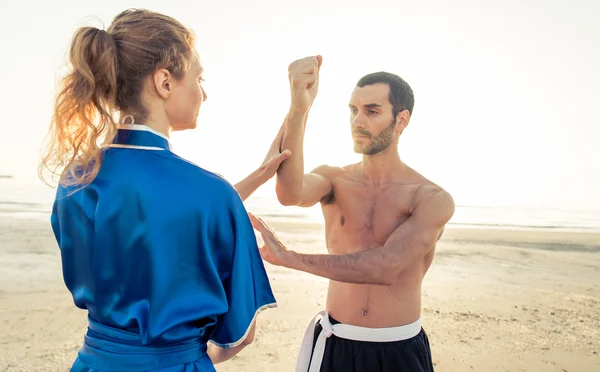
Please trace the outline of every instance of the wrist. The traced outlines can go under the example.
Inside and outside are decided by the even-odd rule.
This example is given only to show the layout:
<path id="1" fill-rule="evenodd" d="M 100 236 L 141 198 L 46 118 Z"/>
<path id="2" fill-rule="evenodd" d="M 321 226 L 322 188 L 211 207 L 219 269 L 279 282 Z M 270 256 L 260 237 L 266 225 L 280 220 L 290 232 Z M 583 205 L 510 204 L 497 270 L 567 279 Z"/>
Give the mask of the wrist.
<path id="1" fill-rule="evenodd" d="M 254 186 L 258 187 L 262 185 L 268 181 L 270 179 L 263 168 L 263 166 L 261 166 L 252 173 L 248 178 L 249 183 Z"/>
<path id="2" fill-rule="evenodd" d="M 286 250 L 283 252 L 282 259 L 282 264 L 281 266 L 291 269 L 295 269 L 298 267 L 299 257 L 300 256 L 297 252 L 290 250 Z"/>
<path id="3" fill-rule="evenodd" d="M 293 106 L 289 108 L 288 115 L 287 114 L 288 120 L 297 120 L 302 121 L 306 119 L 308 115 L 309 109 L 305 109 L 299 108 Z"/>

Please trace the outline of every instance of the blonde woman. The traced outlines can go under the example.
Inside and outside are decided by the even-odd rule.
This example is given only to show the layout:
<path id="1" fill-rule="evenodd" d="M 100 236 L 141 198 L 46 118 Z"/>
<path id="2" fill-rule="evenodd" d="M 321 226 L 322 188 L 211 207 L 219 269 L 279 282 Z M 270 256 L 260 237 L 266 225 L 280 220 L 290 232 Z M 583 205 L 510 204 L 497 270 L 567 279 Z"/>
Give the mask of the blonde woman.
<path id="1" fill-rule="evenodd" d="M 207 97 L 202 85 L 203 69 L 190 31 L 173 18 L 146 10 L 127 10 L 118 15 L 107 30 L 84 26 L 75 33 L 70 50 L 71 71 L 65 78 L 56 101 L 49 146 L 42 165 L 61 175 L 50 223 L 61 251 L 64 281 L 78 307 L 88 311 L 89 327 L 71 371 L 214 371 L 214 364 L 230 359 L 254 339 L 256 314 L 276 304 L 257 246 L 255 236 L 242 200 L 275 174 L 280 163 L 291 154 L 287 151 L 280 153 L 281 130 L 261 167 L 234 187 L 220 177 L 171 153 L 170 132 L 195 128 L 200 107 Z M 113 112 L 119 112 L 119 121 L 113 121 Z"/>

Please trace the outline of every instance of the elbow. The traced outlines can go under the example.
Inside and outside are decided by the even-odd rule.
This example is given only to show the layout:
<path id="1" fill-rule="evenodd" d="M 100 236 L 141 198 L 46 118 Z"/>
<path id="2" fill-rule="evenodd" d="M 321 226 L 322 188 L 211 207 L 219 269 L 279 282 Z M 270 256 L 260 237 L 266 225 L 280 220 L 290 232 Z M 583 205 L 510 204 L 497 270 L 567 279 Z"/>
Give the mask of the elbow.
<path id="1" fill-rule="evenodd" d="M 249 330 L 249 331 L 244 339 L 241 343 L 242 347 L 252 344 L 255 338 L 256 328 L 256 324 L 254 321 L 251 326 Z"/>
<path id="2" fill-rule="evenodd" d="M 242 347 L 244 347 L 249 345 L 253 343 L 255 339 L 255 324 L 253 324 L 251 329 L 250 331 L 241 343 Z"/>
<path id="3" fill-rule="evenodd" d="M 296 206 L 300 205 L 300 201 L 299 198 L 292 197 L 288 196 L 279 196 L 278 194 L 278 200 L 281 205 L 286 206 Z"/>
<path id="4" fill-rule="evenodd" d="M 398 284 L 401 278 L 402 270 L 403 272 L 401 265 L 393 262 L 389 262 L 383 270 L 380 270 L 379 281 L 381 285 L 388 286 L 392 286 Z"/>
<path id="5" fill-rule="evenodd" d="M 300 193 L 292 192 L 286 192 L 278 188 L 276 191 L 277 198 L 280 204 L 284 206 L 296 206 L 300 205 L 301 201 L 301 197 Z"/>
<path id="6" fill-rule="evenodd" d="M 359 284 L 371 284 L 385 286 L 391 286 L 397 283 L 399 278 L 398 272 L 394 266 L 390 263 L 386 263 L 382 265 L 375 268 L 371 267 L 367 272 L 362 272 L 361 275 L 363 277 L 363 281 L 360 281 Z"/>
<path id="7" fill-rule="evenodd" d="M 253 343 L 255 338 L 254 333 L 250 334 L 241 342 L 241 345 L 246 346 L 247 346 Z"/>
<path id="8" fill-rule="evenodd" d="M 379 285 L 388 286 L 392 286 L 398 282 L 397 277 L 398 279 L 398 276 L 392 273 L 385 273 L 380 276 L 380 277 L 378 281 Z"/>

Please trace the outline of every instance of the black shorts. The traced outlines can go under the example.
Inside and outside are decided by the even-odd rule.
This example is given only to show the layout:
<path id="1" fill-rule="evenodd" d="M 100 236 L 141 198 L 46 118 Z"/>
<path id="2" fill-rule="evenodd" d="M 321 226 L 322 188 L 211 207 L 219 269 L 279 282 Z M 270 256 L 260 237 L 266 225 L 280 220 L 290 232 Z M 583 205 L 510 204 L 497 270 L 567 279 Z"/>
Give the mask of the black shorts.
<path id="1" fill-rule="evenodd" d="M 333 335 L 327 339 L 320 372 L 434 372 L 428 337 L 423 329 L 417 335 L 409 339 L 398 341 L 384 342 L 355 341 L 337 337 Z M 315 327 L 313 349 L 322 328 L 319 321 Z M 340 323 L 331 317 L 329 318 L 332 325 Z"/>

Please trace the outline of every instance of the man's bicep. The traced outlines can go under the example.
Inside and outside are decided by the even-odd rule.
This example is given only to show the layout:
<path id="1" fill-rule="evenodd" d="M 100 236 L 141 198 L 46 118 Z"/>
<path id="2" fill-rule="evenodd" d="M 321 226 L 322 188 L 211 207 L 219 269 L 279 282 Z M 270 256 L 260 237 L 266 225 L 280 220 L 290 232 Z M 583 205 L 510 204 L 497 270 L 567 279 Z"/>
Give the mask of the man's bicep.
<path id="1" fill-rule="evenodd" d="M 445 191 L 440 189 L 432 192 L 419 204 L 416 207 L 411 218 L 414 218 L 414 228 L 427 245 L 435 244 L 439 239 L 446 225 L 453 215 L 455 210 L 454 201 L 450 194 Z"/>
<path id="2" fill-rule="evenodd" d="M 455 205 L 453 199 L 450 194 L 443 190 L 439 190 L 432 193 L 427 199 L 423 201 L 421 206 L 417 206 L 415 212 L 422 221 L 423 223 L 432 227 L 441 228 L 450 220 L 454 213 L 455 209 Z"/>
<path id="3" fill-rule="evenodd" d="M 311 206 L 322 200 L 326 196 L 330 194 L 332 190 L 331 182 L 326 171 L 320 166 L 311 172 L 304 175 L 303 180 L 302 198 L 301 201 L 300 206 L 307 207 Z"/>
<path id="4" fill-rule="evenodd" d="M 420 247 L 426 250 L 434 245 L 440 237 L 446 224 L 450 219 L 454 212 L 454 203 L 452 198 L 447 192 L 440 190 L 429 194 L 424 197 L 422 201 L 418 203 L 409 219 L 399 226 L 390 236 L 385 245 L 388 246 L 393 246 Z"/>

